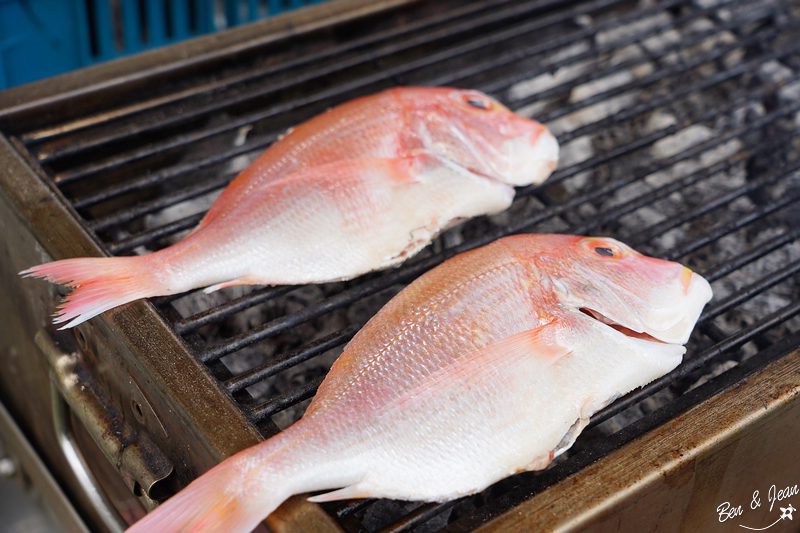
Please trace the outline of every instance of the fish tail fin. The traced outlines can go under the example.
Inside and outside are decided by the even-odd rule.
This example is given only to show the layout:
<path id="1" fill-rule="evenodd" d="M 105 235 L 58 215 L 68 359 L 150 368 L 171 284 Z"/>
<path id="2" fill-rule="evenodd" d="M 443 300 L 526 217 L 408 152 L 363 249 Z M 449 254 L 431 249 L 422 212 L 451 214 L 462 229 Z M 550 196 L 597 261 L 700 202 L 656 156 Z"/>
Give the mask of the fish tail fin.
<path id="1" fill-rule="evenodd" d="M 171 533 L 249 533 L 290 495 L 278 473 L 263 471 L 269 468 L 270 464 L 258 464 L 263 460 L 254 456 L 263 444 L 246 450 L 224 461 L 196 479 L 182 490 L 164 502 L 129 528 L 125 533 L 143 533 L 148 532 Z"/>
<path id="2" fill-rule="evenodd" d="M 64 302 L 59 305 L 54 320 L 55 324 L 67 323 L 60 329 L 71 328 L 110 309 L 137 299 L 164 294 L 162 287 L 148 269 L 149 263 L 148 256 L 135 256 L 131 257 L 87 258 L 68 259 L 43 264 L 20 272 L 21 276 L 42 278 L 52 282 L 67 285 L 71 290 Z"/>

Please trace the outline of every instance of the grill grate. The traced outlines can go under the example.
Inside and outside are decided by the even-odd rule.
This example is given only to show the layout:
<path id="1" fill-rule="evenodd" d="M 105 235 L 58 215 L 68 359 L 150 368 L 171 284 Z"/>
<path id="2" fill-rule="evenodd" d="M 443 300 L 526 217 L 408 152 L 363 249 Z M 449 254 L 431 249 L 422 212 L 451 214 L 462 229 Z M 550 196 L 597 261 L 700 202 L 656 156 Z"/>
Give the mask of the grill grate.
<path id="1" fill-rule="evenodd" d="M 113 255 L 158 250 L 198 223 L 212 196 L 288 126 L 340 102 L 396 84 L 457 85 L 485 90 L 519 112 L 549 124 L 562 145 L 562 165 L 546 183 L 521 189 L 509 212 L 474 220 L 446 232 L 419 256 L 395 270 L 367 275 L 353 281 L 304 287 L 231 288 L 209 296 L 197 292 L 154 300 L 174 329 L 265 436 L 299 417 L 333 359 L 363 323 L 410 280 L 455 254 L 521 231 L 612 235 L 647 254 L 682 262 L 711 281 L 716 296 L 702 315 L 683 364 L 673 372 L 601 410 L 567 457 L 547 471 L 516 476 L 475 497 L 443 504 L 360 501 L 325 506 L 348 531 L 462 531 L 528 497 L 682 410 L 701 394 L 710 394 L 746 371 L 762 365 L 800 344 L 800 145 L 795 138 L 800 126 L 800 9 L 788 0 L 735 1 L 677 0 L 638 4 L 619 0 L 583 2 L 494 0 L 479 2 L 418 2 L 375 18 L 299 37 L 290 51 L 277 47 L 239 56 L 213 73 L 191 74 L 173 86 L 152 89 L 136 100 L 40 129 L 13 132 Z M 709 386 L 694 388 L 717 374 Z"/>

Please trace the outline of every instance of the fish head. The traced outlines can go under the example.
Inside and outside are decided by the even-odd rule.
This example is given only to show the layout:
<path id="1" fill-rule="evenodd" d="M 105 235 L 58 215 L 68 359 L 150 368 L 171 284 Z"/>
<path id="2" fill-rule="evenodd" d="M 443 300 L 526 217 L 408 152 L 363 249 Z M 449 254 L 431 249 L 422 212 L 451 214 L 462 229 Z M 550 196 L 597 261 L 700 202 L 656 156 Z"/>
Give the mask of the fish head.
<path id="1" fill-rule="evenodd" d="M 686 344 L 703 307 L 712 297 L 711 287 L 704 278 L 678 263 L 645 256 L 615 239 L 553 235 L 543 239 L 544 247 L 534 261 L 542 276 L 548 279 L 560 303 L 574 311 L 580 311 L 632 337 L 672 344 Z"/>
<path id="2" fill-rule="evenodd" d="M 417 120 L 412 128 L 422 139 L 422 145 L 442 156 L 472 171 L 513 186 L 523 186 L 543 182 L 557 166 L 559 147 L 557 140 L 541 123 L 516 114 L 496 100 L 479 91 L 448 88 L 418 88 L 417 91 L 425 91 L 425 96 L 412 90 L 406 93 L 406 108 L 414 110 Z"/>

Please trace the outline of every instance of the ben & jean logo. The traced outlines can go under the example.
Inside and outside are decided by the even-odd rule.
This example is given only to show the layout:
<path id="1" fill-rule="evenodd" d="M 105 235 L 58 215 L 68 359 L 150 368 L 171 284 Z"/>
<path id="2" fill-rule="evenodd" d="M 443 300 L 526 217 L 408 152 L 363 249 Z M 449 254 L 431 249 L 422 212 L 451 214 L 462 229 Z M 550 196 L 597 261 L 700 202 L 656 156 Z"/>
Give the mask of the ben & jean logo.
<path id="1" fill-rule="evenodd" d="M 769 503 L 769 507 L 770 517 L 772 515 L 776 502 L 783 502 L 799 494 L 798 485 L 788 486 L 782 489 L 778 489 L 774 484 L 768 489 L 766 503 Z M 720 523 L 726 522 L 737 519 L 741 517 L 741 521 L 746 523 L 745 510 L 741 505 L 734 506 L 729 502 L 724 502 L 716 507 Z M 792 513 L 798 510 L 790 503 L 786 503 L 786 507 L 781 507 L 780 503 L 775 511 L 780 511 L 780 515 L 773 522 L 768 525 L 760 527 L 752 527 L 755 525 L 736 524 L 743 529 L 754 531 L 762 531 L 767 530 L 782 520 L 793 520 Z M 749 504 L 750 509 L 755 510 L 761 508 L 762 504 L 762 496 L 757 489 L 753 494 L 752 499 Z"/>

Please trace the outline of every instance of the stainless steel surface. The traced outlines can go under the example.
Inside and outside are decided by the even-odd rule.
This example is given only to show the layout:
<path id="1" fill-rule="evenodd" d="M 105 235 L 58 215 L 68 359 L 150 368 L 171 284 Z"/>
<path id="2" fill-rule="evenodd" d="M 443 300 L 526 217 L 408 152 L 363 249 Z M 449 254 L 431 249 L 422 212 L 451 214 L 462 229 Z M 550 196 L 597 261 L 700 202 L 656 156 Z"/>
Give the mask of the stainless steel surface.
<path id="1" fill-rule="evenodd" d="M 42 503 L 38 502 L 13 480 L 0 479 L 0 530 L 4 533 L 64 533 L 64 529 L 52 519 L 46 507 Z"/>
<path id="2" fill-rule="evenodd" d="M 74 508 L 69 498 L 18 426 L 4 406 L 0 402 L 0 454 L 14 465 L 6 471 L 11 476 L 0 478 L 0 531 L 7 533 L 90 533 L 88 529 Z"/>

